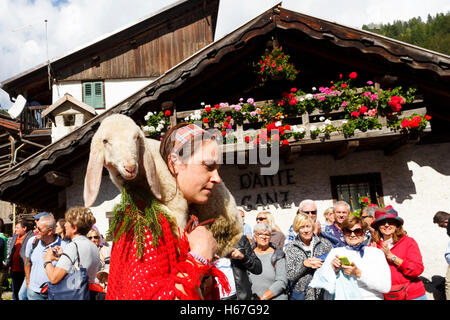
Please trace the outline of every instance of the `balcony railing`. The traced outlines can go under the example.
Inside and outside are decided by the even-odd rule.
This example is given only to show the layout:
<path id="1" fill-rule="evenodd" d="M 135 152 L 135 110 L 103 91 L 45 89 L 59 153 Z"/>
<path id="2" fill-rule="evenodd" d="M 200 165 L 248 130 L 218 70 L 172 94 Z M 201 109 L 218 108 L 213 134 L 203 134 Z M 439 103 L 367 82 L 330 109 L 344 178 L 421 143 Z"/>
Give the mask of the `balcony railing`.
<path id="1" fill-rule="evenodd" d="M 45 130 L 46 129 L 51 129 L 51 122 L 48 117 L 43 118 L 41 115 L 43 111 L 49 106 L 44 105 L 42 106 L 27 106 L 21 114 L 20 116 L 21 130 L 24 133 L 29 133 L 32 131 L 41 129 Z"/>

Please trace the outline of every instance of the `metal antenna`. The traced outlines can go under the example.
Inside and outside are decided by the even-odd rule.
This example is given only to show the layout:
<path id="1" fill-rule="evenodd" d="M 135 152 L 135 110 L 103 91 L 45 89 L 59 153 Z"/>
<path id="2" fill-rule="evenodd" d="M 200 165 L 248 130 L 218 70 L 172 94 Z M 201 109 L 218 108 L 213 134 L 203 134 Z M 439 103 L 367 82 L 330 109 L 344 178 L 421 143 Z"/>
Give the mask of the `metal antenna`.
<path id="1" fill-rule="evenodd" d="M 45 24 L 45 30 L 46 46 L 46 50 L 47 64 L 48 80 L 49 90 L 51 90 L 51 69 L 49 57 L 48 48 L 48 37 L 47 24 L 48 20 L 46 19 L 44 20 Z"/>

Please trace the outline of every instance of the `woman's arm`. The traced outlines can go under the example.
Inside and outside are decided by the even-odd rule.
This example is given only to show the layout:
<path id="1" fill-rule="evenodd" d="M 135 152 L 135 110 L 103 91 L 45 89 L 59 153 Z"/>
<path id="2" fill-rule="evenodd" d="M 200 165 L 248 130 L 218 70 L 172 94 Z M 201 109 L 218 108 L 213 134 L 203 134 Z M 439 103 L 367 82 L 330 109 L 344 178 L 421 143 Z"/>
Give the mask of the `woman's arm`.
<path id="1" fill-rule="evenodd" d="M 287 247 L 285 251 L 286 257 L 286 275 L 288 280 L 293 282 L 297 282 L 300 277 L 305 274 L 308 268 L 304 265 L 305 257 L 302 251 L 298 247 L 294 246 L 291 242 Z"/>
<path id="2" fill-rule="evenodd" d="M 271 286 L 269 288 L 264 294 L 262 298 L 267 295 L 267 300 L 279 295 L 284 292 L 287 288 L 288 282 L 286 274 L 286 262 L 285 258 L 284 258 L 277 260 L 275 267 L 275 279 Z"/>
<path id="3" fill-rule="evenodd" d="M 53 261 L 57 261 L 58 259 L 53 253 L 52 248 L 48 248 L 44 256 L 44 267 L 47 275 L 51 284 L 56 284 L 60 282 L 64 277 L 67 273 L 67 271 L 63 269 L 58 267 L 54 267 L 52 264 Z"/>

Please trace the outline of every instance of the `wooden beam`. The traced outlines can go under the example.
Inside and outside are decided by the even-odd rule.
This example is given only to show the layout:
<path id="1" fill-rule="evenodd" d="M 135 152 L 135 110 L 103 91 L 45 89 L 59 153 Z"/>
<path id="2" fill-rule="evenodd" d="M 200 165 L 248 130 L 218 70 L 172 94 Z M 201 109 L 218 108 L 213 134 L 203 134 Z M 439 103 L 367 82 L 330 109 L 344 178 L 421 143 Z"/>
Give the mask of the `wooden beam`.
<path id="1" fill-rule="evenodd" d="M 335 154 L 335 158 L 336 160 L 344 158 L 346 156 L 351 153 L 358 147 L 359 147 L 359 140 L 354 140 L 350 141 L 347 141 L 339 148 Z"/>
<path id="2" fill-rule="evenodd" d="M 22 138 L 21 141 L 25 143 L 30 144 L 37 147 L 42 148 L 46 147 L 44 146 L 46 145 L 42 145 L 28 140 Z"/>
<path id="3" fill-rule="evenodd" d="M 297 158 L 298 158 L 301 151 L 302 146 L 300 145 L 295 145 L 293 146 L 288 146 L 285 151 L 280 149 L 281 154 L 282 153 L 286 164 L 289 164 L 294 163 Z"/>
<path id="4" fill-rule="evenodd" d="M 69 174 L 61 172 L 53 171 L 49 171 L 44 175 L 47 182 L 50 184 L 62 187 L 66 187 L 71 186 L 73 182 Z"/>
<path id="5" fill-rule="evenodd" d="M 420 140 L 420 136 L 415 137 L 411 137 L 407 135 L 404 135 L 404 136 L 388 145 L 384 150 L 384 154 L 387 156 L 391 156 L 396 154 L 405 149 L 419 142 Z"/>

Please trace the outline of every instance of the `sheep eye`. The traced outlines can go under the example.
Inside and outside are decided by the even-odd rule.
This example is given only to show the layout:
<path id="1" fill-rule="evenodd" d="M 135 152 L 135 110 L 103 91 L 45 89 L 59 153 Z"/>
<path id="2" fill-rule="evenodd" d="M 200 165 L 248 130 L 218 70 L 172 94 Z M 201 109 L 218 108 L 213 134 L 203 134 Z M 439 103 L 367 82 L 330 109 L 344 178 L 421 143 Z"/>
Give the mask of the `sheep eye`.
<path id="1" fill-rule="evenodd" d="M 107 144 L 108 142 L 107 138 L 106 140 L 105 138 L 103 141 L 104 144 Z"/>

